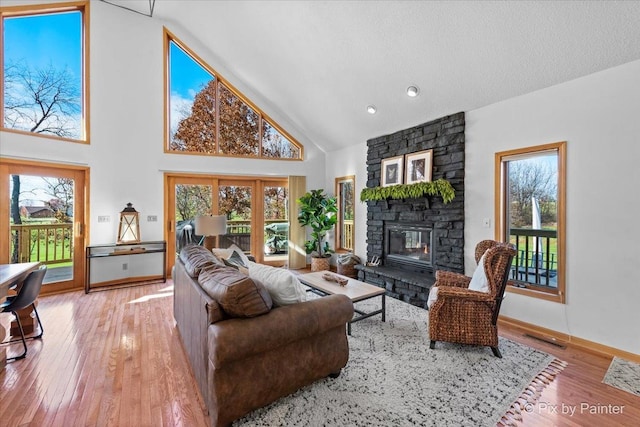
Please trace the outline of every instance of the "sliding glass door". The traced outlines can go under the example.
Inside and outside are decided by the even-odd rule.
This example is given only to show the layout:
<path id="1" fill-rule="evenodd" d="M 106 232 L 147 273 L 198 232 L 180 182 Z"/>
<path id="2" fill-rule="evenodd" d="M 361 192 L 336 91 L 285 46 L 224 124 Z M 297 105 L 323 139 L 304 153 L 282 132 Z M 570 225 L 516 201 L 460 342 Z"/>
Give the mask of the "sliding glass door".
<path id="1" fill-rule="evenodd" d="M 0 263 L 40 262 L 48 267 L 42 292 L 53 292 L 84 287 L 84 224 L 85 178 L 86 170 L 39 163 L 23 163 L 3 160 L 0 164 L 0 185 L 5 188 L 8 199 L 2 205 L 0 224 L 2 228 L 1 238 Z"/>
<path id="2" fill-rule="evenodd" d="M 226 233 L 218 238 L 218 246 L 224 248 L 234 244 L 242 249 L 245 253 L 253 255 L 257 261 L 277 265 L 285 265 L 287 261 L 289 223 L 287 216 L 288 198 L 287 179 L 262 179 L 253 177 L 203 176 L 165 174 L 165 183 L 168 255 L 168 270 L 172 265 L 176 255 L 186 243 L 200 243 L 201 237 L 195 227 L 195 217 L 199 215 L 225 215 L 227 219 Z"/>

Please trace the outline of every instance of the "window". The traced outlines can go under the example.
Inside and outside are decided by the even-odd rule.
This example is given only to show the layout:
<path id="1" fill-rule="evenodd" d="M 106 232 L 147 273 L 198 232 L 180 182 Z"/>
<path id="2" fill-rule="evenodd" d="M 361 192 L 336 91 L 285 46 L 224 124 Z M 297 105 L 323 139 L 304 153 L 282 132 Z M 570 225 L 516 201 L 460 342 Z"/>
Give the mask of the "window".
<path id="1" fill-rule="evenodd" d="M 88 2 L 66 3 L 61 8 L 52 5 L 8 7 L 2 9 L 1 30 L 3 35 L 2 52 L 3 89 L 2 94 L 2 130 L 25 132 L 72 141 L 88 141 L 88 94 L 86 78 L 88 67 Z"/>
<path id="2" fill-rule="evenodd" d="M 497 153 L 495 157 L 496 169 L 496 238 L 501 241 L 508 241 L 516 247 L 516 253 L 511 270 L 509 291 L 565 303 L 565 207 L 566 181 L 565 177 L 566 153 L 566 141 L 544 145 Z"/>
<path id="3" fill-rule="evenodd" d="M 168 31 L 165 28 L 166 74 L 166 146 L 168 152 L 228 156 L 238 156 L 258 158 L 301 160 L 303 147 L 214 71 Z"/>
<path id="4" fill-rule="evenodd" d="M 336 227 L 336 251 L 353 251 L 355 235 L 354 223 L 355 189 L 355 176 L 350 176 L 340 177 L 335 179 L 335 192 L 338 204 L 338 219 Z"/>

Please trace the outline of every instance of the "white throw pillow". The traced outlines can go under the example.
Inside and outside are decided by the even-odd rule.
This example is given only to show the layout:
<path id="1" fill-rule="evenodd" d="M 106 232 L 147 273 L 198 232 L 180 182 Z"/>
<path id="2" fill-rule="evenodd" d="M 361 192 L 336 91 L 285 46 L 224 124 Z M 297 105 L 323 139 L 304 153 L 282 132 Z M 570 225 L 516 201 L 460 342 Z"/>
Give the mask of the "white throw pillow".
<path id="1" fill-rule="evenodd" d="M 306 301 L 306 292 L 295 275 L 286 269 L 269 266 L 248 261 L 249 271 L 249 277 L 262 283 L 269 293 L 275 305 L 282 306 Z"/>
<path id="2" fill-rule="evenodd" d="M 228 258 L 231 252 L 229 249 L 217 248 L 212 248 L 212 253 L 221 260 L 224 259 Z"/>
<path id="3" fill-rule="evenodd" d="M 468 287 L 469 290 L 480 291 L 480 292 L 489 293 L 489 287 L 488 280 L 486 276 L 484 266 L 485 254 L 483 254 L 473 275 Z"/>
<path id="4" fill-rule="evenodd" d="M 237 267 L 248 267 L 250 261 L 241 249 L 235 244 L 226 249 L 212 248 L 212 253 L 221 260 L 226 261 L 225 264 L 230 265 Z"/>
<path id="5" fill-rule="evenodd" d="M 438 287 L 434 286 L 432 286 L 429 293 L 427 303 L 428 308 L 430 309 L 432 305 L 436 302 L 438 293 Z"/>

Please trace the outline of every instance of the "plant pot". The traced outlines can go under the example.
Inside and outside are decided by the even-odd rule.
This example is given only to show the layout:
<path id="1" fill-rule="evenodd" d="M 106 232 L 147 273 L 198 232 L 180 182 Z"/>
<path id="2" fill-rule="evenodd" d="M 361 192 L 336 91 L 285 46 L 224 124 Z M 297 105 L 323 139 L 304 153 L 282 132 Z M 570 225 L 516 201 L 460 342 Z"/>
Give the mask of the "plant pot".
<path id="1" fill-rule="evenodd" d="M 323 271 L 329 270 L 330 266 L 330 258 L 328 257 L 311 257 L 311 270 L 312 272 Z"/>

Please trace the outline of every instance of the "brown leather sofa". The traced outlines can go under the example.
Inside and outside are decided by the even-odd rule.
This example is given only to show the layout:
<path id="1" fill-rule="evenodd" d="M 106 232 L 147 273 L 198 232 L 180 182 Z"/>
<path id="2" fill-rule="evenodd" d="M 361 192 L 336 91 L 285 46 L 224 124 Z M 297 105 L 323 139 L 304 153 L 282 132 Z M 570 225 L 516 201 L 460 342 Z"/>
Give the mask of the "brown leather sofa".
<path id="1" fill-rule="evenodd" d="M 255 409 L 262 407 L 315 381 L 330 376 L 337 376 L 347 363 L 349 352 L 345 324 L 353 317 L 353 305 L 349 298 L 339 295 L 325 297 L 282 307 L 273 307 L 268 293 L 263 285 L 231 267 L 225 266 L 210 252 L 200 246 L 188 246 L 182 250 L 173 270 L 174 292 L 174 315 L 183 344 L 210 416 L 212 426 L 225 426 Z"/>

